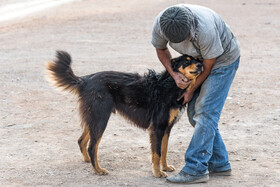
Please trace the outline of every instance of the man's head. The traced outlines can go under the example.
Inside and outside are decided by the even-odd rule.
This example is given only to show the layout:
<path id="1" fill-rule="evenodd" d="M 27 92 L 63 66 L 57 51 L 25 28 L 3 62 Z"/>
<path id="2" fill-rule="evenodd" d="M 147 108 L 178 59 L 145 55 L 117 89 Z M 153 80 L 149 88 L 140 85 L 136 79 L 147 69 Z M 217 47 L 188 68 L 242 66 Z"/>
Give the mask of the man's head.
<path id="1" fill-rule="evenodd" d="M 194 16 L 191 11 L 187 8 L 180 6 L 174 6 L 169 8 L 164 11 L 160 18 L 160 26 L 163 33 L 168 40 L 169 41 L 175 43 L 179 43 L 185 40 L 190 34 L 190 30 L 192 26 L 194 18 Z"/>

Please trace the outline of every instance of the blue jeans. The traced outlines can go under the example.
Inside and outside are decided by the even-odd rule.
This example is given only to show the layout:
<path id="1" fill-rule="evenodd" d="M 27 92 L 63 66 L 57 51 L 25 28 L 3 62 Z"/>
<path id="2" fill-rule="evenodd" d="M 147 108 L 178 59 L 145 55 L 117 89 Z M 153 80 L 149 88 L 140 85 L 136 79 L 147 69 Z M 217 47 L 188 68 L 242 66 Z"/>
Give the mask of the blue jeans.
<path id="1" fill-rule="evenodd" d="M 185 154 L 185 160 L 186 164 L 182 170 L 188 174 L 198 176 L 207 173 L 210 171 L 225 171 L 231 169 L 226 148 L 219 131 L 218 126 L 218 122 L 226 99 L 231 85 L 239 65 L 240 56 L 235 62 L 227 66 L 221 67 L 212 71 L 200 88 L 196 90 L 192 99 L 188 104 L 188 108 L 187 110 L 190 123 L 195 127 L 194 133 L 188 148 Z"/>

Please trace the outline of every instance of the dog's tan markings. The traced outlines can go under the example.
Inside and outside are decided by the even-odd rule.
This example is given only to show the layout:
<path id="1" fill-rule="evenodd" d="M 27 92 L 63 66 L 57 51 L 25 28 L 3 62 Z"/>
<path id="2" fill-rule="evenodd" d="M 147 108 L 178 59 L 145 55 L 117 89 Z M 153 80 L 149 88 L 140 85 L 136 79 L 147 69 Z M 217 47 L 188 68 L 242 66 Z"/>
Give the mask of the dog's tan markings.
<path id="1" fill-rule="evenodd" d="M 189 61 L 192 59 L 189 57 L 185 58 Z"/>
<path id="2" fill-rule="evenodd" d="M 187 90 L 190 90 L 194 85 L 196 81 L 196 78 L 195 78 L 191 80 L 191 82 L 188 87 Z"/>
<path id="3" fill-rule="evenodd" d="M 197 71 L 196 70 L 196 66 L 197 65 L 193 64 L 188 66 L 184 68 L 183 67 L 182 65 L 179 69 L 178 68 L 179 72 L 180 72 L 187 78 L 190 80 L 191 80 L 197 77 L 198 76 L 189 72 Z"/>
<path id="4" fill-rule="evenodd" d="M 100 167 L 98 161 L 98 156 L 97 158 L 98 154 L 97 155 L 98 151 L 98 146 L 100 142 L 101 138 L 100 138 L 95 145 L 94 150 L 95 150 L 94 153 L 94 172 L 99 175 L 104 175 L 108 174 L 108 171 Z"/>
<path id="5" fill-rule="evenodd" d="M 169 123 L 167 124 L 171 125 L 174 120 L 175 120 L 178 115 L 180 110 L 178 109 L 171 109 L 169 113 L 169 117 L 170 115 L 169 119 Z"/>
<path id="6" fill-rule="evenodd" d="M 165 133 L 162 140 L 161 151 L 161 156 L 160 161 L 162 168 L 163 171 L 167 171 L 170 172 L 175 170 L 175 168 L 174 167 L 170 165 L 168 167 L 167 160 L 167 151 L 168 145 L 169 133 Z"/>
<path id="7" fill-rule="evenodd" d="M 191 65 L 184 68 L 182 66 L 178 69 L 180 73 L 181 72 L 186 78 L 189 78 L 187 79 L 192 81 L 191 82 L 187 89 L 188 90 L 190 90 L 193 86 L 195 83 L 196 79 L 198 76 L 198 75 L 190 73 L 191 72 L 196 71 L 196 65 L 194 64 Z"/>
<path id="8" fill-rule="evenodd" d="M 158 178 L 162 177 L 166 178 L 164 177 L 167 177 L 167 174 L 164 172 L 160 170 L 160 158 L 158 154 L 156 153 L 152 153 L 152 157 L 153 169 L 154 176 Z"/>
<path id="9" fill-rule="evenodd" d="M 83 158 L 85 162 L 89 162 L 91 161 L 89 156 L 88 153 L 87 148 L 88 142 L 90 138 L 89 131 L 88 127 L 84 126 L 84 130 L 81 136 L 78 141 L 79 143 L 80 149 L 83 155 Z"/>
<path id="10" fill-rule="evenodd" d="M 151 126 L 150 125 L 149 130 L 150 137 L 151 149 L 152 162 L 153 172 L 154 176 L 158 178 L 163 177 L 167 177 L 167 174 L 164 172 L 160 170 L 160 157 L 158 153 L 156 153 L 156 147 L 154 146 L 158 146 L 154 143 L 156 141 L 155 138 L 153 130 L 152 131 L 153 127 Z"/>

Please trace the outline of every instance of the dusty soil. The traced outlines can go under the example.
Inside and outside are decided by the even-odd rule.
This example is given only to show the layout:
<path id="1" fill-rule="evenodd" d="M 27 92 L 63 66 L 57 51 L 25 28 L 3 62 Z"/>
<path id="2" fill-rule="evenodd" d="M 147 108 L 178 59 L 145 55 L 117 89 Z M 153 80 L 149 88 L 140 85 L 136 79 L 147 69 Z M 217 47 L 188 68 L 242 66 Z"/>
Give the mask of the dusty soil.
<path id="1" fill-rule="evenodd" d="M 44 63 L 53 58 L 57 49 L 62 49 L 71 53 L 74 61 L 73 68 L 77 75 L 83 75 L 99 71 L 112 70 L 145 73 L 149 67 L 161 72 L 163 69 L 150 42 L 153 19 L 164 7 L 184 1 L 140 0 L 85 0 L 44 11 L 22 19 L 1 23 L 0 28 L 0 139 L 0 186 L 159 186 L 174 186 L 163 179 L 156 179 L 152 175 L 148 133 L 133 126 L 118 115 L 112 115 L 100 145 L 99 157 L 101 166 L 111 172 L 106 177 L 93 174 L 91 165 L 83 162 L 77 143 L 81 132 L 77 110 L 76 98 L 70 94 L 61 94 L 48 85 L 44 78 Z M 278 0 L 274 0 L 258 3 L 253 0 L 214 0 L 208 1 L 192 0 L 187 2 L 208 6 L 220 14 L 231 27 L 241 44 L 242 56 L 239 70 L 231 89 L 222 114 L 219 127 L 228 149 L 233 171 L 232 177 L 211 177 L 208 183 L 195 185 L 199 186 L 280 186 L 280 74 L 279 58 L 280 44 L 280 4 Z M 177 168 L 176 173 L 184 166 L 184 154 L 193 133 L 193 128 L 189 125 L 186 113 L 173 129 L 169 144 L 168 161 Z"/>

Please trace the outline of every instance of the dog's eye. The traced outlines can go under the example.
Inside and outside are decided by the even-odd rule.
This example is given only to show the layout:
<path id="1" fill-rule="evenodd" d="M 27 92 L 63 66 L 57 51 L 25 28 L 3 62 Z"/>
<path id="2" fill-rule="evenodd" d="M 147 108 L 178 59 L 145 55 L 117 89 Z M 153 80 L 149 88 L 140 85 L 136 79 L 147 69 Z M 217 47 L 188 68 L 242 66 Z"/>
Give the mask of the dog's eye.
<path id="1" fill-rule="evenodd" d="M 190 62 L 186 62 L 182 64 L 183 66 L 183 68 L 190 66 L 192 63 Z"/>

